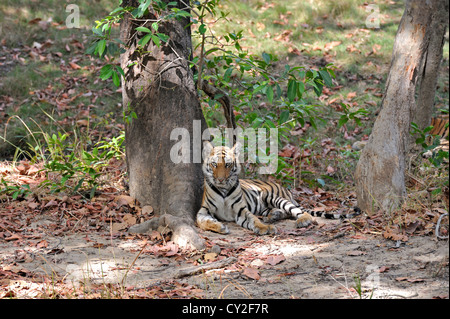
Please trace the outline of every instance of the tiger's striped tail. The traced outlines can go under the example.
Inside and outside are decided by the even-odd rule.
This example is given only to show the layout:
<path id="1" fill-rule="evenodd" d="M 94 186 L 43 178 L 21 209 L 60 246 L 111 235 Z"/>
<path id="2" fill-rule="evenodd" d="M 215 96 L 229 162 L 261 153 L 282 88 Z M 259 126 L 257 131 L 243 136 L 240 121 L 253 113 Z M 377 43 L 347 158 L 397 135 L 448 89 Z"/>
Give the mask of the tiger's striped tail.
<path id="1" fill-rule="evenodd" d="M 355 207 L 354 208 L 352 213 L 343 214 L 330 212 L 325 212 L 306 210 L 306 211 L 310 214 L 315 217 L 319 217 L 329 219 L 348 219 L 353 218 L 361 214 L 362 213 L 360 209 L 361 208 Z"/>

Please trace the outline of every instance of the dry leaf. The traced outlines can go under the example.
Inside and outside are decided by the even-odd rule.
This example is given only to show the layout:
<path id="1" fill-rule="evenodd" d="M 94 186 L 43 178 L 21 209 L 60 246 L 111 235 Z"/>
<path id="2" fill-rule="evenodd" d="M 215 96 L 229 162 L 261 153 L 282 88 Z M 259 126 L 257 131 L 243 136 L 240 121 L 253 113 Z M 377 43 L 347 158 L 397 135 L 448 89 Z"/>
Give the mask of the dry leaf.
<path id="1" fill-rule="evenodd" d="M 121 222 L 123 223 L 113 223 L 111 227 L 112 229 L 113 234 L 114 232 L 118 232 L 127 228 L 128 226 L 129 225 L 125 222 Z"/>
<path id="2" fill-rule="evenodd" d="M 265 24 L 261 23 L 262 22 L 257 22 L 256 25 L 256 29 L 259 31 L 261 31 L 265 29 Z"/>
<path id="3" fill-rule="evenodd" d="M 120 195 L 114 198 L 114 202 L 118 203 L 116 208 L 126 205 L 130 206 L 132 208 L 136 207 L 135 203 L 135 199 L 133 197 L 126 195 Z"/>
<path id="4" fill-rule="evenodd" d="M 333 167 L 329 166 L 327 168 L 327 174 L 331 175 L 335 173 L 335 171 Z"/>
<path id="5" fill-rule="evenodd" d="M 347 99 L 349 99 L 349 100 L 354 98 L 355 96 L 356 98 L 356 92 L 351 92 L 347 94 Z"/>
<path id="6" fill-rule="evenodd" d="M 28 207 L 32 209 L 36 209 L 39 205 L 39 204 L 35 202 L 30 202 L 32 203 L 28 203 Z"/>
<path id="7" fill-rule="evenodd" d="M 77 125 L 82 126 L 87 126 L 89 125 L 89 121 L 87 120 L 78 120 L 76 121 Z"/>
<path id="8" fill-rule="evenodd" d="M 136 225 L 136 221 L 137 221 L 135 217 L 134 216 L 130 214 L 126 214 L 123 218 L 124 222 L 125 222 L 130 226 L 134 225 L 135 223 Z"/>
<path id="9" fill-rule="evenodd" d="M 418 278 L 401 277 L 398 277 L 394 279 L 397 281 L 407 281 L 412 283 L 419 282 L 423 282 L 426 280 Z"/>
<path id="10" fill-rule="evenodd" d="M 43 248 L 49 247 L 48 246 L 48 242 L 45 240 L 41 240 L 36 246 L 38 249 Z"/>
<path id="11" fill-rule="evenodd" d="M 379 268 L 377 272 L 382 273 L 389 271 L 390 267 L 383 266 Z"/>
<path id="12" fill-rule="evenodd" d="M 286 259 L 284 255 L 276 255 L 274 256 L 269 256 L 265 262 L 273 266 L 282 262 Z"/>
<path id="13" fill-rule="evenodd" d="M 343 42 L 339 41 L 332 41 L 332 42 L 325 44 L 324 48 L 325 50 L 329 50 L 341 44 Z"/>
<path id="14" fill-rule="evenodd" d="M 46 208 L 54 206 L 57 206 L 58 204 L 55 200 L 51 200 L 43 207 Z"/>
<path id="15" fill-rule="evenodd" d="M 73 62 L 69 62 L 70 67 L 75 70 L 77 70 L 81 68 L 82 67 L 77 64 Z"/>
<path id="16" fill-rule="evenodd" d="M 209 261 L 214 261 L 216 259 L 217 255 L 218 254 L 211 252 L 213 253 L 206 253 L 204 256 L 204 260 L 208 262 Z"/>
<path id="17" fill-rule="evenodd" d="M 247 267 L 248 268 L 244 268 L 243 274 L 248 277 L 255 280 L 259 280 L 261 278 L 258 270 L 257 270 L 253 268 Z"/>
<path id="18" fill-rule="evenodd" d="M 144 215 L 148 215 L 152 214 L 154 210 L 152 206 L 146 205 L 147 206 L 143 206 L 142 209 L 141 214 Z"/>

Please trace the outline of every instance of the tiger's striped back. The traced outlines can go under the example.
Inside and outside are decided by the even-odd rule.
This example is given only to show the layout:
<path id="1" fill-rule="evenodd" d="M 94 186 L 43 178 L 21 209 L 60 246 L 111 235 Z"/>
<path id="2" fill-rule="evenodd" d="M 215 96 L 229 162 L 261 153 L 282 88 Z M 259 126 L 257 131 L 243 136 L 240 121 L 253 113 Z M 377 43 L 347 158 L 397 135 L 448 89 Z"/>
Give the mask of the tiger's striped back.
<path id="1" fill-rule="evenodd" d="M 449 119 L 448 115 L 446 116 L 435 117 L 431 119 L 431 125 L 434 128 L 430 131 L 430 135 L 436 135 L 441 137 L 442 138 L 449 136 L 449 127 L 448 122 L 449 124 Z"/>
<path id="2" fill-rule="evenodd" d="M 439 145 L 423 154 L 423 157 L 428 158 L 434 155 L 432 154 L 437 152 L 442 149 L 445 153 L 449 151 L 449 119 L 448 115 L 442 115 L 442 116 L 431 118 L 431 125 L 434 127 L 429 131 L 430 136 L 427 140 L 427 144 L 431 145 L 433 142 L 433 136 L 439 137 Z"/>

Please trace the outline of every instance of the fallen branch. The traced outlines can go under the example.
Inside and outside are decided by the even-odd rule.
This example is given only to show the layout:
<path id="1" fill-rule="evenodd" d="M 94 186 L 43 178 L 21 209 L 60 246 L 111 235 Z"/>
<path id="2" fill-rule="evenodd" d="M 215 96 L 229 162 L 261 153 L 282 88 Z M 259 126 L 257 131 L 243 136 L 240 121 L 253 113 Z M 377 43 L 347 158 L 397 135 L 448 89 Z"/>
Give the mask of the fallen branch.
<path id="1" fill-rule="evenodd" d="M 178 270 L 174 277 L 177 278 L 181 278 L 183 277 L 195 275 L 202 272 L 207 270 L 223 268 L 237 261 L 237 258 L 233 257 L 228 257 L 228 258 L 216 261 L 201 265 L 186 268 Z"/>

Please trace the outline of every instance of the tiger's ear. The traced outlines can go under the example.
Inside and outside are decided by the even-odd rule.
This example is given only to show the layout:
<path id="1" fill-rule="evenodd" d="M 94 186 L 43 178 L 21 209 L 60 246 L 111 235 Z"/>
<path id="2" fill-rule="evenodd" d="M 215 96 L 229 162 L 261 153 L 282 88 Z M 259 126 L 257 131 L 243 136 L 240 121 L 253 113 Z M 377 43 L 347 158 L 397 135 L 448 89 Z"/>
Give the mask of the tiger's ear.
<path id="1" fill-rule="evenodd" d="M 211 142 L 207 141 L 203 141 L 203 150 L 202 155 L 203 153 L 203 159 L 205 159 L 209 157 L 214 147 L 214 146 Z"/>

